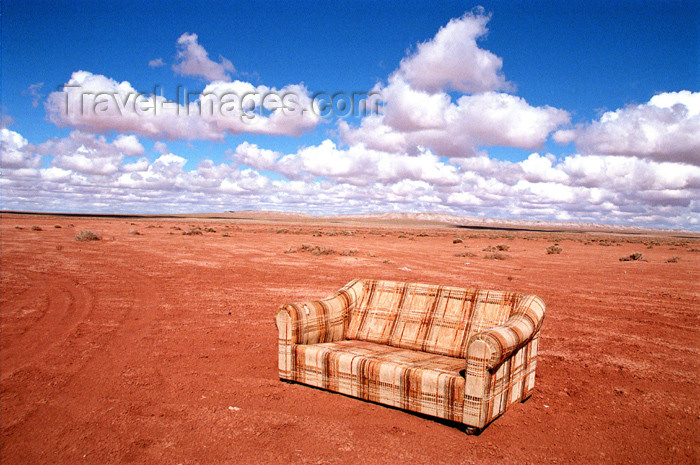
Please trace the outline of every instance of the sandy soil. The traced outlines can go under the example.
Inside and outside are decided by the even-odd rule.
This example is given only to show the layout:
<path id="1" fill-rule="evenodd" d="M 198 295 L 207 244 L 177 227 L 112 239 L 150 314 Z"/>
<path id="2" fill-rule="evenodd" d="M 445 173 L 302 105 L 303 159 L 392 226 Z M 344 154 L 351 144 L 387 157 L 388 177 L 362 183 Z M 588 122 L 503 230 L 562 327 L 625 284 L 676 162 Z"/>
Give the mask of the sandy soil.
<path id="1" fill-rule="evenodd" d="M 413 464 L 662 463 L 697 463 L 700 455 L 700 365 L 699 302 L 700 240 L 691 238 L 427 229 L 298 225 L 254 224 L 225 220 L 57 218 L 4 215 L 1 222 L 1 319 L 0 358 L 1 460 L 3 464 L 110 464 L 409 463 Z M 535 393 L 529 401 L 515 406 L 477 436 L 469 436 L 454 425 L 313 388 L 278 381 L 274 310 L 284 302 L 324 297 L 356 277 L 363 277 L 512 290 L 540 295 L 549 307 L 543 327 Z M 485 260 L 484 247 L 508 244 L 507 260 Z M 334 249 L 332 256 L 293 251 L 304 243 Z M 102 234 L 102 241 L 75 242 L 75 232 L 86 229 Z M 217 231 L 187 237 L 181 231 L 205 224 Z M 618 261 L 634 252 L 641 252 L 648 261 Z M 544 250 L 556 240 L 564 251 L 550 256 Z"/>

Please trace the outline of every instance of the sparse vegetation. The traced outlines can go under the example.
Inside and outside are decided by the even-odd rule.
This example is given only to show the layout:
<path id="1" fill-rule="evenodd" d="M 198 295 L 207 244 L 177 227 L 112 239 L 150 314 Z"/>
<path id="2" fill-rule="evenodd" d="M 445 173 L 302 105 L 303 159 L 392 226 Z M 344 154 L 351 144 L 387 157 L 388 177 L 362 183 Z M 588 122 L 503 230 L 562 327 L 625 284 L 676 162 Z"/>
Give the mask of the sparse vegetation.
<path id="1" fill-rule="evenodd" d="M 462 252 L 458 253 L 455 253 L 454 256 L 457 257 L 476 257 L 476 254 L 475 254 L 471 252 Z"/>
<path id="2" fill-rule="evenodd" d="M 37 225 L 33 225 L 32 227 L 31 225 L 31 230 L 34 231 L 40 231 L 44 230 L 39 226 Z"/>
<path id="3" fill-rule="evenodd" d="M 202 235 L 203 233 L 201 229 L 197 227 L 193 228 L 191 228 L 186 231 L 183 231 L 182 234 L 183 235 L 191 236 L 196 235 Z"/>
<path id="4" fill-rule="evenodd" d="M 75 236 L 75 240 L 80 242 L 97 241 L 101 240 L 101 236 L 98 234 L 90 230 L 80 230 Z"/>
<path id="5" fill-rule="evenodd" d="M 61 225 L 57 224 L 53 226 L 55 227 L 53 228 L 57 229 L 61 229 L 62 227 Z"/>
<path id="6" fill-rule="evenodd" d="M 670 258 L 665 262 L 670 263 L 678 263 L 680 261 L 680 257 L 676 256 Z"/>
<path id="7" fill-rule="evenodd" d="M 21 226 L 17 225 L 16 224 L 15 229 L 19 230 L 23 230 L 24 228 Z"/>
<path id="8" fill-rule="evenodd" d="M 340 255 L 343 256 L 354 256 L 360 253 L 359 252 L 357 249 L 348 249 L 350 250 L 345 250 L 341 251 Z"/>
<path id="9" fill-rule="evenodd" d="M 303 244 L 296 249 L 291 247 L 283 252 L 286 253 L 308 252 L 314 255 L 332 255 L 336 253 L 333 249 L 319 246 L 311 244 Z"/>
<path id="10" fill-rule="evenodd" d="M 638 253 L 640 252 L 635 252 L 628 256 L 622 257 L 618 260 L 621 261 L 646 261 L 643 255 L 644 254 Z"/>
<path id="11" fill-rule="evenodd" d="M 504 244 L 500 244 L 496 246 L 496 249 L 499 251 L 508 251 L 510 247 L 509 245 Z"/>
<path id="12" fill-rule="evenodd" d="M 141 233 L 137 230 L 133 229 L 135 230 L 130 230 L 129 233 L 131 235 L 141 235 Z"/>
<path id="13" fill-rule="evenodd" d="M 546 250 L 547 254 L 560 254 L 563 250 L 563 248 L 557 244 L 556 244 L 549 246 Z"/>
<path id="14" fill-rule="evenodd" d="M 494 253 L 489 253 L 484 255 L 483 259 L 498 260 L 506 260 L 510 258 L 510 256 L 501 252 L 492 252 Z"/>
<path id="15" fill-rule="evenodd" d="M 209 227 L 205 227 L 203 231 L 206 232 L 212 233 L 216 233 L 216 230 L 213 228 Z"/>

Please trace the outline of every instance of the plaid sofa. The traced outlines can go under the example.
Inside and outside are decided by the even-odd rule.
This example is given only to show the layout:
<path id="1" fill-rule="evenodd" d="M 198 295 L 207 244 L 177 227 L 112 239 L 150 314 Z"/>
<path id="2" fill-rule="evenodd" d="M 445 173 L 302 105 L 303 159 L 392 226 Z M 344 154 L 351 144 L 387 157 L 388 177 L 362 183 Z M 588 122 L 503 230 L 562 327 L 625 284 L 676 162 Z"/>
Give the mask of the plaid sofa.
<path id="1" fill-rule="evenodd" d="M 466 424 L 469 431 L 479 430 L 503 413 L 513 403 L 526 400 L 533 393 L 540 326 L 544 317 L 545 305 L 539 297 L 517 293 L 410 283 L 356 279 L 326 299 L 282 305 L 277 311 L 276 322 L 279 333 L 279 375 L 281 379 L 302 383 L 371 401 Z"/>

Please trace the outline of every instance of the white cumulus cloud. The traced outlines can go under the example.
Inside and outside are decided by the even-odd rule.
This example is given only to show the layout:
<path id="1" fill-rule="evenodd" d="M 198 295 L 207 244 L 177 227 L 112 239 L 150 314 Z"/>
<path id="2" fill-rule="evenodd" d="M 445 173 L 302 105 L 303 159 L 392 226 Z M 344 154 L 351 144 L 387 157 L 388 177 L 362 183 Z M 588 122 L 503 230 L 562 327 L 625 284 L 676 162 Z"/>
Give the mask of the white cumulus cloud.
<path id="1" fill-rule="evenodd" d="M 236 72 L 231 61 L 221 56 L 220 61 L 216 62 L 210 59 L 207 51 L 198 42 L 198 38 L 197 34 L 184 33 L 177 40 L 177 58 L 176 62 L 173 66 L 173 70 L 178 73 L 187 76 L 194 76 L 202 78 L 208 81 L 231 81 L 230 73 Z"/>
<path id="2" fill-rule="evenodd" d="M 510 86 L 501 72 L 502 64 L 501 58 L 486 50 L 479 48 L 476 40 L 487 33 L 488 16 L 469 14 L 457 19 L 453 19 L 446 25 L 429 41 L 418 44 L 416 52 L 402 60 L 398 72 L 414 88 L 430 92 L 445 90 L 455 90 L 465 93 L 474 93 L 495 90 L 508 89 Z"/>
<path id="3" fill-rule="evenodd" d="M 598 120 L 574 129 L 566 129 L 558 132 L 553 136 L 557 142 L 564 143 L 574 142 L 581 152 L 587 154 L 619 155 L 653 159 L 659 161 L 676 161 L 700 165 L 700 92 L 685 91 L 662 93 L 654 96 L 648 103 L 630 106 L 605 113 Z"/>

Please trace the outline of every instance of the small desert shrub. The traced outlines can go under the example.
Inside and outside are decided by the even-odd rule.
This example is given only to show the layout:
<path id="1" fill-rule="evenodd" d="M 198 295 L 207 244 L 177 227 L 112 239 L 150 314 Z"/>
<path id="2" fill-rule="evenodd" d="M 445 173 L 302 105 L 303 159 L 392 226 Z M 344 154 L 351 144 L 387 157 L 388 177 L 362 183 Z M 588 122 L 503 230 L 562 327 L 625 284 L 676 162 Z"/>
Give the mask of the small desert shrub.
<path id="1" fill-rule="evenodd" d="M 149 229 L 156 228 L 156 226 L 154 225 L 149 225 L 145 228 Z"/>
<path id="2" fill-rule="evenodd" d="M 504 244 L 500 244 L 496 246 L 496 249 L 499 251 L 508 251 L 509 249 L 509 245 Z"/>
<path id="3" fill-rule="evenodd" d="M 618 260 L 623 261 L 642 261 L 644 260 L 644 256 L 640 253 L 639 252 L 635 252 L 630 255 L 625 257 L 622 257 Z"/>
<path id="4" fill-rule="evenodd" d="M 31 225 L 31 230 L 34 231 L 40 231 L 44 230 L 39 226 L 37 225 L 33 225 L 32 227 Z"/>
<path id="5" fill-rule="evenodd" d="M 343 250 L 340 254 L 342 256 L 354 256 L 358 254 L 360 252 L 356 249 L 351 249 L 347 250 Z"/>
<path id="6" fill-rule="evenodd" d="M 336 253 L 333 249 L 325 247 L 315 246 L 314 248 L 309 251 L 314 255 L 331 255 Z"/>
<path id="7" fill-rule="evenodd" d="M 186 231 L 184 231 L 183 230 L 182 235 L 192 236 L 193 235 L 202 235 L 203 233 L 201 229 L 197 228 L 191 228 Z"/>
<path id="8" fill-rule="evenodd" d="M 286 233 L 289 231 L 288 229 L 284 228 L 280 229 L 278 229 L 275 231 L 277 234 Z"/>
<path id="9" fill-rule="evenodd" d="M 182 229 L 178 226 L 173 226 L 169 229 L 177 230 L 181 230 Z"/>
<path id="10" fill-rule="evenodd" d="M 463 252 L 459 253 L 455 253 L 454 256 L 457 257 L 473 257 L 477 256 L 473 253 L 471 252 Z"/>
<path id="11" fill-rule="evenodd" d="M 463 243 L 463 240 L 460 238 L 456 238 L 453 240 L 453 244 L 458 244 Z"/>
<path id="12" fill-rule="evenodd" d="M 313 255 L 331 255 L 337 253 L 333 249 L 325 247 L 321 247 L 316 245 L 310 244 L 303 244 L 298 248 L 294 249 L 290 247 L 290 248 L 284 251 L 284 253 L 309 252 Z"/>
<path id="13" fill-rule="evenodd" d="M 70 227 L 74 227 L 74 224 L 70 223 L 66 226 Z"/>
<path id="14" fill-rule="evenodd" d="M 496 248 L 492 246 L 488 246 L 484 248 L 481 250 L 487 252 L 492 252 L 496 251 Z"/>
<path id="15" fill-rule="evenodd" d="M 230 236 L 228 232 L 224 232 L 223 234 L 222 232 L 222 237 L 230 237 Z"/>
<path id="16" fill-rule="evenodd" d="M 75 236 L 75 240 L 78 241 L 84 242 L 91 241 L 96 241 L 101 240 L 101 236 L 94 232 L 90 230 L 80 230 Z"/>
<path id="17" fill-rule="evenodd" d="M 407 235 L 401 234 L 397 237 L 400 238 L 406 238 L 406 236 Z"/>
<path id="18" fill-rule="evenodd" d="M 61 225 L 57 224 L 53 226 L 55 227 L 53 228 L 57 229 L 61 229 L 62 227 Z"/>
<path id="19" fill-rule="evenodd" d="M 492 252 L 494 253 L 485 254 L 483 259 L 500 260 L 505 260 L 509 258 L 510 257 L 506 254 L 499 252 Z"/>
<path id="20" fill-rule="evenodd" d="M 563 251 L 562 247 L 557 244 L 555 244 L 550 246 L 546 248 L 547 254 L 559 254 Z"/>
<path id="21" fill-rule="evenodd" d="M 680 261 L 680 257 L 676 256 L 675 256 L 668 259 L 667 258 L 667 263 L 678 263 Z"/>
<path id="22" fill-rule="evenodd" d="M 424 232 L 420 232 L 422 233 L 417 234 L 417 237 L 428 237 L 428 234 Z"/>
<path id="23" fill-rule="evenodd" d="M 131 235 L 141 235 L 141 233 L 137 230 L 130 230 L 129 233 Z"/>
<path id="24" fill-rule="evenodd" d="M 214 233 L 217 231 L 213 228 L 209 227 L 205 227 L 204 230 L 204 232 Z"/>
<path id="25" fill-rule="evenodd" d="M 21 226 L 17 225 L 16 224 L 15 229 L 19 230 L 23 230 L 24 228 Z"/>
<path id="26" fill-rule="evenodd" d="M 382 263 L 387 264 L 394 264 L 395 262 L 391 260 L 387 259 L 382 260 Z"/>

